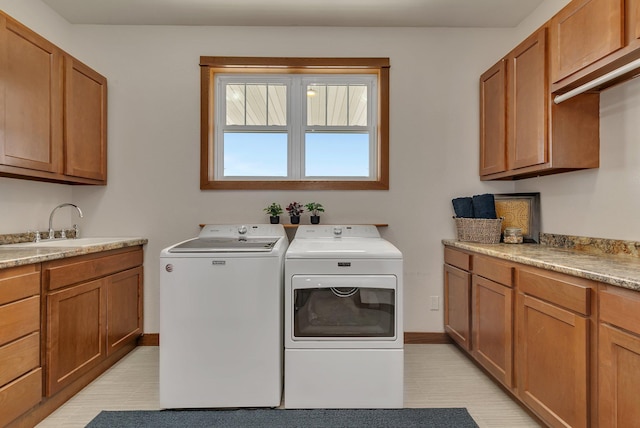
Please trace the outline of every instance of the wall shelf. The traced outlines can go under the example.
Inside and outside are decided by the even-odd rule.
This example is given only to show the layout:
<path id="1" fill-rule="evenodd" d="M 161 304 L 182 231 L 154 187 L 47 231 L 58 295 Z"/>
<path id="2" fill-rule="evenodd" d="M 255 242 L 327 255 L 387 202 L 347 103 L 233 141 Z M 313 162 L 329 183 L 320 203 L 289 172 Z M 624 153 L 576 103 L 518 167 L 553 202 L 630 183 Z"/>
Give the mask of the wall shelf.
<path id="1" fill-rule="evenodd" d="M 297 224 L 283 224 L 283 227 L 286 229 L 295 229 L 299 227 L 300 226 L 305 226 L 309 224 L 301 224 L 303 225 Z M 372 224 L 373 225 L 377 227 L 388 227 L 388 224 L 382 223 L 366 223 L 366 225 Z M 323 224 L 326 225 L 328 224 Z"/>
<path id="2" fill-rule="evenodd" d="M 302 225 L 300 225 L 301 224 L 282 224 L 285 229 L 295 229 Z M 388 227 L 388 224 L 384 223 L 364 223 L 368 225 L 371 224 L 377 227 Z M 199 226 L 201 228 L 210 223 L 200 223 Z M 308 224 L 303 224 L 303 225 L 307 225 Z M 212 223 L 210 224 L 214 224 L 216 223 Z"/>

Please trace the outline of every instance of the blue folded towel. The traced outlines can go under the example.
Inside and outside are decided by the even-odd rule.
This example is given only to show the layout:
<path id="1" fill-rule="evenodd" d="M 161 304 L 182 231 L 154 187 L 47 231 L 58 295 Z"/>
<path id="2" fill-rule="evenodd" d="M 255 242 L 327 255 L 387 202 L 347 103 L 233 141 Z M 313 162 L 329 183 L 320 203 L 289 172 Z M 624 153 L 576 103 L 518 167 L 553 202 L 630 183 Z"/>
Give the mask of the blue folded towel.
<path id="1" fill-rule="evenodd" d="M 454 210 L 456 217 L 463 218 L 474 218 L 474 214 L 473 201 L 471 197 L 460 197 L 452 200 Z"/>
<path id="2" fill-rule="evenodd" d="M 495 207 L 495 200 L 493 194 L 483 194 L 481 195 L 474 195 L 472 199 L 474 218 L 496 219 L 497 215 Z"/>

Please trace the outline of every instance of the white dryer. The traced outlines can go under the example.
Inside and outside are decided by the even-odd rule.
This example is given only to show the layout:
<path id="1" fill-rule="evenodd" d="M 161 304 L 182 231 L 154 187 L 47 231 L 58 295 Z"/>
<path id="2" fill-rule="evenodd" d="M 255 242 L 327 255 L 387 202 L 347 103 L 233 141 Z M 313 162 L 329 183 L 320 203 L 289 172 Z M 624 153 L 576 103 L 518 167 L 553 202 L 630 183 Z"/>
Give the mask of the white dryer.
<path id="1" fill-rule="evenodd" d="M 284 407 L 289 408 L 402 408 L 404 364 L 403 339 L 402 253 L 391 243 L 381 238 L 376 226 L 319 226 L 300 226 L 286 254 L 285 265 L 285 372 Z"/>
<path id="2" fill-rule="evenodd" d="M 283 265 L 288 239 L 282 225 L 257 224 L 253 225 L 206 225 L 197 238 L 181 242 L 162 250 L 160 257 L 160 407 L 165 408 L 276 407 L 281 404 L 282 387 L 283 321 Z"/>

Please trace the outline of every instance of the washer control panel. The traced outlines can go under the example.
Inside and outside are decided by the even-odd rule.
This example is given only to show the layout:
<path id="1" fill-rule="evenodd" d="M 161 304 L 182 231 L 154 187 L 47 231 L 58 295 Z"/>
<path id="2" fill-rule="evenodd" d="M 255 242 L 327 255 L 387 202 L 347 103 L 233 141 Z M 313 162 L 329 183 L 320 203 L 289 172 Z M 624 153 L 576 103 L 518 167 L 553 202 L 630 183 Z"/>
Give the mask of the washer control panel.
<path id="1" fill-rule="evenodd" d="M 278 224 L 236 224 L 234 225 L 205 225 L 200 232 L 199 237 L 244 237 L 242 238 L 257 236 L 280 236 L 285 234 L 283 226 Z"/>

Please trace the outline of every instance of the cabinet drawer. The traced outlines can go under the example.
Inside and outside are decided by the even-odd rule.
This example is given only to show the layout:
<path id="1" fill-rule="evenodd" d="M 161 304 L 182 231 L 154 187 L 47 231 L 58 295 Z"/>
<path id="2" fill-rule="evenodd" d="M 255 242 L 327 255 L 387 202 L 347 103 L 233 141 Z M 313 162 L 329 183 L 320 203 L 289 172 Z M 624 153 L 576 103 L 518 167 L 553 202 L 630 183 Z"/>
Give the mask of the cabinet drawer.
<path id="1" fill-rule="evenodd" d="M 0 403 L 2 403 L 2 410 L 0 413 L 0 426 L 5 426 L 12 421 L 40 402 L 42 395 L 42 376 L 41 369 L 38 368 L 5 386 L 0 389 Z"/>
<path id="2" fill-rule="evenodd" d="M 44 265 L 44 277 L 45 287 L 51 290 L 63 287 L 69 285 L 94 279 L 142 265 L 143 259 L 143 253 L 141 249 L 137 249 L 133 251 L 128 251 L 102 256 L 89 256 L 79 257 L 78 259 L 64 260 L 48 263 Z"/>
<path id="3" fill-rule="evenodd" d="M 535 296 L 541 299 L 555 304 L 583 315 L 590 315 L 591 297 L 593 282 L 579 278 L 547 271 L 537 270 L 519 269 L 517 272 L 517 283 L 521 292 Z"/>
<path id="4" fill-rule="evenodd" d="M 640 335 L 640 292 L 622 289 L 608 286 L 608 287 L 601 289 L 599 296 L 600 314 L 600 321 L 612 324 L 624 329 Z"/>
<path id="5" fill-rule="evenodd" d="M 474 258 L 473 269 L 473 273 L 480 276 L 501 284 L 511 287 L 513 286 L 513 282 L 515 267 L 507 263 L 488 257 L 477 256 Z"/>
<path id="6" fill-rule="evenodd" d="M 6 305 L 0 306 L 0 346 L 40 329 L 40 296 L 34 296 L 29 298 L 14 302 Z"/>
<path id="7" fill-rule="evenodd" d="M 449 247 L 445 247 L 444 255 L 444 259 L 445 263 L 459 268 L 464 270 L 469 271 L 471 267 L 471 255 L 451 248 Z"/>
<path id="8" fill-rule="evenodd" d="M 0 386 L 1 386 L 40 366 L 40 334 L 36 332 L 30 335 L 0 347 Z"/>
<path id="9" fill-rule="evenodd" d="M 33 264 L 14 268 L 0 270 L 0 305 L 22 299 L 30 296 L 39 295 L 40 291 L 40 264 Z"/>

